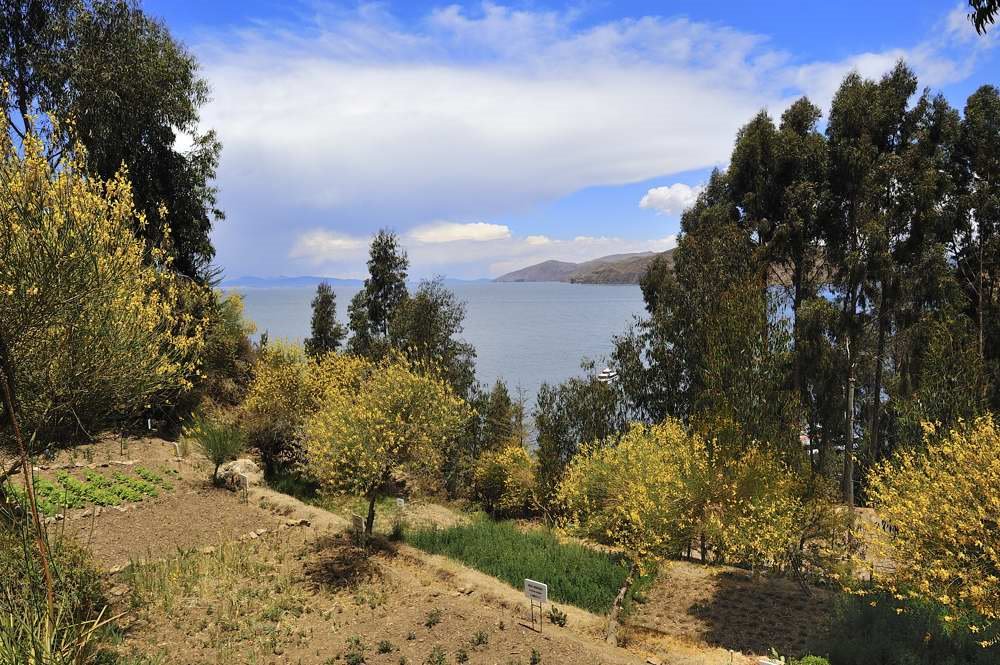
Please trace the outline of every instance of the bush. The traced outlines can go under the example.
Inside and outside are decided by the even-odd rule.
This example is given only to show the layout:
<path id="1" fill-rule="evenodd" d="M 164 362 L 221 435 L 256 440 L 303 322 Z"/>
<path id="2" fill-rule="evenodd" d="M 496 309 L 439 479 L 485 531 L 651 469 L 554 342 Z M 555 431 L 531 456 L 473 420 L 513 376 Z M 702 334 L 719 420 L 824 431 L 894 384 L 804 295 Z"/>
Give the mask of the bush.
<path id="1" fill-rule="evenodd" d="M 191 425 L 185 429 L 184 436 L 195 441 L 203 455 L 215 465 L 212 476 L 213 480 L 217 479 L 218 470 L 221 465 L 229 461 L 236 459 L 245 448 L 245 440 L 242 432 L 236 426 L 217 420 L 198 416 L 193 419 Z"/>
<path id="2" fill-rule="evenodd" d="M 443 529 L 418 530 L 406 533 L 406 539 L 409 544 L 431 553 L 444 555 L 462 562 L 482 572 L 500 579 L 520 590 L 526 577 L 548 583 L 550 599 L 574 605 L 596 613 L 605 613 L 610 607 L 628 572 L 618 557 L 574 543 L 562 542 L 553 531 L 546 529 L 523 531 L 513 523 L 480 519 L 469 524 Z"/>
<path id="3" fill-rule="evenodd" d="M 988 544 L 997 542 L 997 525 L 1000 520 L 1000 431 L 990 416 L 936 438 L 929 434 L 924 453 L 905 451 L 874 470 L 869 483 L 872 506 L 880 517 L 895 528 L 890 537 L 877 535 L 872 539 L 878 554 L 903 565 L 895 566 L 891 574 L 877 579 L 890 594 L 899 589 L 915 591 L 958 612 L 970 608 L 992 621 L 1000 621 L 1000 548 Z"/>
<path id="4" fill-rule="evenodd" d="M 143 412 L 152 403 L 173 398 L 189 387 L 202 342 L 200 322 L 177 314 L 178 284 L 163 248 L 147 246 L 134 232 L 145 227 L 148 221 L 136 210 L 126 171 L 107 181 L 87 175 L 86 154 L 69 149 L 57 165 L 45 158 L 51 148 L 35 135 L 25 138 L 21 152 L 11 143 L 11 131 L 0 132 L 0 174 L 4 195 L 0 201 L 0 337 L 6 344 L 4 360 L 17 369 L 16 385 L 22 429 L 26 438 L 40 444 L 64 441 L 63 434 L 92 432 Z"/>
<path id="5" fill-rule="evenodd" d="M 995 628 L 993 634 L 973 633 L 969 627 L 983 625 L 970 616 L 946 621 L 950 609 L 940 604 L 918 600 L 901 601 L 888 594 L 879 594 L 872 596 L 843 596 L 838 600 L 828 638 L 813 646 L 812 651 L 827 654 L 831 665 L 984 665 L 1000 663 L 1000 646 L 982 647 L 978 642 L 999 637 Z"/>
<path id="6" fill-rule="evenodd" d="M 536 463 L 531 454 L 517 443 L 511 443 L 503 449 L 484 453 L 476 463 L 473 478 L 473 496 L 493 517 L 520 517 L 529 515 L 536 506 L 535 495 Z"/>
<path id="7" fill-rule="evenodd" d="M 281 467 L 290 467 L 301 459 L 299 442 L 301 430 L 307 418 L 317 408 L 318 392 L 314 368 L 301 347 L 279 341 L 271 341 L 263 350 L 256 364 L 254 377 L 245 400 L 238 413 L 238 419 L 247 437 L 247 443 L 259 451 L 267 476 L 274 476 Z"/>

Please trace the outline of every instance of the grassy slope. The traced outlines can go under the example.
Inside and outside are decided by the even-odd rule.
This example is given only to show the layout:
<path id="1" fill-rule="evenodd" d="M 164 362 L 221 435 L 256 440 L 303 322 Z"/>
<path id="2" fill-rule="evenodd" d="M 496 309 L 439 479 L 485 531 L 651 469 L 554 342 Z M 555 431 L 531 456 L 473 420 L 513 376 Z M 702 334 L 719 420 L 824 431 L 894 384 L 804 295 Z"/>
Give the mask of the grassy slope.
<path id="1" fill-rule="evenodd" d="M 445 529 L 421 530 L 407 533 L 406 542 L 430 553 L 447 556 L 504 581 L 516 588 L 521 588 L 524 579 L 529 578 L 548 584 L 550 599 L 570 604 L 597 613 L 604 613 L 609 610 L 626 574 L 625 568 L 613 556 L 577 544 L 561 542 L 550 530 L 523 531 L 511 522 L 494 522 L 483 519 L 468 524 Z"/>

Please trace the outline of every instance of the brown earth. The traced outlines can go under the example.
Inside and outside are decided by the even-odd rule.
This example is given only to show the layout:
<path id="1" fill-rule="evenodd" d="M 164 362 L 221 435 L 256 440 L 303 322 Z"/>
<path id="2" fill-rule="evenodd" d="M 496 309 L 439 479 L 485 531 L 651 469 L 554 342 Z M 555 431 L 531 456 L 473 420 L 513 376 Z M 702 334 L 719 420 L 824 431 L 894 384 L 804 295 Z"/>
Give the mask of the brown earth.
<path id="1" fill-rule="evenodd" d="M 821 591 L 807 597 L 793 584 L 779 580 L 753 580 L 734 570 L 678 562 L 666 567 L 624 631 L 625 648 L 603 642 L 604 618 L 570 606 L 566 629 L 547 623 L 540 633 L 528 624 L 528 608 L 521 591 L 451 560 L 380 539 L 371 553 L 356 548 L 344 534 L 348 519 L 265 488 L 253 488 L 246 500 L 209 484 L 210 465 L 193 454 L 178 459 L 173 444 L 156 439 L 130 440 L 122 454 L 121 442 L 111 439 L 46 462 L 40 474 L 52 474 L 60 465 L 79 475 L 89 466 L 133 461 L 154 469 L 174 468 L 173 489 L 156 498 L 116 509 L 72 511 L 50 529 L 81 541 L 107 572 L 108 590 L 118 609 L 126 612 L 122 651 L 149 656 L 159 663 L 342 663 L 362 643 L 365 663 L 424 664 L 438 646 L 451 664 L 464 651 L 469 663 L 528 664 L 535 649 L 544 663 L 662 663 L 666 665 L 722 665 L 754 662 L 743 653 L 766 654 L 772 646 L 785 653 L 798 654 L 805 636 L 820 622 L 829 600 Z M 451 524 L 466 518 L 448 506 L 408 501 L 403 514 L 422 523 Z M 440 622 L 428 628 L 428 616 L 439 611 Z M 389 517 L 379 515 L 384 534 Z M 481 632 L 486 644 L 473 644 Z M 127 562 L 145 561 L 121 570 Z"/>

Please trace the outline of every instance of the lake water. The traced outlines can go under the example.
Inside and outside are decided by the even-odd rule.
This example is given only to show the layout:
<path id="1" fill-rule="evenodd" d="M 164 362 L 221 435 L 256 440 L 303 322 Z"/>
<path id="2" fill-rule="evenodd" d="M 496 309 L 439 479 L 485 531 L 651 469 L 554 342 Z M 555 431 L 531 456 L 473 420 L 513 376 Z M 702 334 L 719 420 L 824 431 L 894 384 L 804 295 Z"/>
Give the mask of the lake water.
<path id="1" fill-rule="evenodd" d="M 477 282 L 447 284 L 467 307 L 463 338 L 475 346 L 477 353 L 476 367 L 478 380 L 489 385 L 502 377 L 512 390 L 518 386 L 525 389 L 529 404 L 533 404 L 538 388 L 542 382 L 556 383 L 581 373 L 580 364 L 584 358 L 594 359 L 600 368 L 612 347 L 612 336 L 623 332 L 636 315 L 644 312 L 641 291 L 638 286 L 586 285 L 555 283 L 504 283 Z M 314 288 L 234 288 L 245 296 L 246 316 L 255 322 L 259 332 L 266 330 L 272 339 L 280 337 L 298 341 L 308 336 Z M 355 286 L 335 286 L 338 320 L 346 324 L 348 303 L 360 288 Z"/>

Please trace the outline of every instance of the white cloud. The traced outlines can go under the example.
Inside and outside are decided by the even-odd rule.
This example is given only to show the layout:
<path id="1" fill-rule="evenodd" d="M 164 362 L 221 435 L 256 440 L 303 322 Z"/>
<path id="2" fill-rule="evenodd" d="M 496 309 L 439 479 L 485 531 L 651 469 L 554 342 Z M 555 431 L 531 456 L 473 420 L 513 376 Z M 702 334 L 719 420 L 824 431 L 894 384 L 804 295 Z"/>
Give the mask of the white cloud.
<path id="1" fill-rule="evenodd" d="M 323 257 L 327 260 L 338 259 L 350 259 L 354 258 L 366 250 L 368 243 L 366 238 L 353 237 L 335 232 L 321 229 L 317 229 L 299 236 L 296 241 L 290 253 L 290 258 L 304 258 L 311 261 L 317 257 Z"/>
<path id="2" fill-rule="evenodd" d="M 695 203 L 697 197 L 703 189 L 703 185 L 693 187 L 683 183 L 676 183 L 671 185 L 652 188 L 643 196 L 639 204 L 643 208 L 649 208 L 666 215 L 678 215 Z"/>
<path id="3" fill-rule="evenodd" d="M 508 226 L 481 222 L 473 223 L 436 222 L 432 224 L 417 227 L 411 230 L 408 235 L 416 241 L 424 243 L 446 243 L 458 241 L 485 241 L 509 238 L 511 234 Z"/>
<path id="4" fill-rule="evenodd" d="M 487 2 L 479 10 L 450 5 L 403 25 L 378 5 L 362 5 L 354 11 L 321 7 L 305 30 L 260 25 L 215 37 L 196 46 L 214 97 L 203 113 L 204 125 L 218 130 L 224 148 L 219 174 L 221 201 L 231 220 L 215 235 L 223 265 L 271 261 L 275 242 L 296 236 L 296 251 L 303 252 L 304 231 L 321 226 L 363 235 L 387 224 L 404 231 L 431 219 L 478 219 L 522 214 L 540 204 L 588 187 L 631 183 L 721 164 L 728 159 L 736 130 L 764 106 L 777 115 L 796 96 L 807 92 L 824 108 L 843 75 L 852 68 L 877 76 L 904 56 L 914 65 L 923 83 L 938 86 L 966 75 L 970 60 L 949 50 L 948 25 L 932 40 L 907 48 L 860 54 L 835 62 L 799 62 L 763 37 L 717 24 L 657 17 L 623 19 L 581 27 L 577 13 L 513 9 Z M 496 229 L 463 226 L 457 233 L 490 236 Z M 442 229 L 423 230 L 429 237 L 448 237 Z"/>
<path id="5" fill-rule="evenodd" d="M 488 239 L 460 238 L 442 242 L 437 241 L 425 242 L 409 236 L 403 238 L 403 244 L 413 266 L 419 266 L 424 273 L 443 272 L 454 275 L 474 276 L 481 275 L 483 266 L 494 276 L 549 259 L 580 262 L 610 254 L 666 250 L 676 246 L 676 237 L 672 235 L 650 240 L 633 240 L 616 237 L 577 236 L 571 239 L 555 239 L 544 236 L 515 237 L 509 234 Z M 369 238 L 346 236 L 321 229 L 314 229 L 299 236 L 290 255 L 303 270 L 321 272 L 325 274 L 356 271 L 364 262 Z"/>

